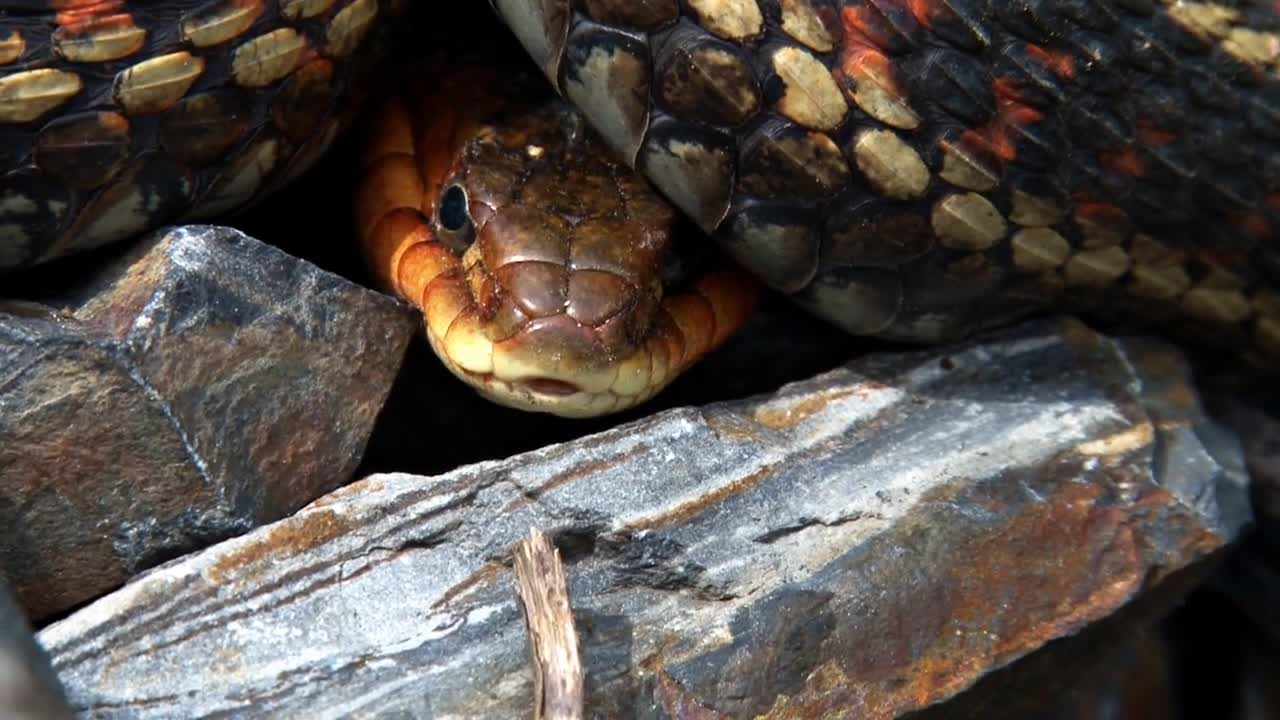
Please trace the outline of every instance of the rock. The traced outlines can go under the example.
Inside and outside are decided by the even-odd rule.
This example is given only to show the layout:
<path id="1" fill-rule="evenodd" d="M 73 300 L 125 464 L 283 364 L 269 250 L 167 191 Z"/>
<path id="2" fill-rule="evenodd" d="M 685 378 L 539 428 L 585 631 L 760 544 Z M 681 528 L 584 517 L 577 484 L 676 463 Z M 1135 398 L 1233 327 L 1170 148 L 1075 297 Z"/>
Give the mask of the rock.
<path id="1" fill-rule="evenodd" d="M 1215 562 L 1202 562 L 1184 569 L 1113 614 L 1089 625 L 1078 633 L 1058 639 L 1007 666 L 990 673 L 955 698 L 909 715 L 910 720 L 1079 720 L 1104 717 L 1113 720 L 1173 720 L 1178 717 L 1199 717 L 1176 714 L 1180 707 L 1174 655 L 1164 637 L 1162 622 L 1175 613 Z"/>
<path id="2" fill-rule="evenodd" d="M 1178 682 L 1174 668 L 1179 661 L 1166 639 L 1166 624 L 1203 622 L 1199 618 L 1180 617 L 1186 603 L 1238 555 L 1249 532 L 1241 532 L 1226 546 L 1205 559 L 1173 573 L 1157 586 L 1112 614 L 1071 635 L 1056 639 L 1033 653 L 987 675 L 952 700 L 910 715 L 911 720 L 1076 720 L 1106 717 L 1115 720 L 1169 720 L 1186 716 L 1182 694 L 1202 692 L 1202 674 L 1193 686 Z M 1201 476 L 1222 461 L 1225 474 L 1238 478 L 1247 475 L 1240 463 L 1248 457 L 1237 436 L 1208 421 L 1186 422 L 1201 413 L 1196 396 L 1186 394 L 1187 377 L 1176 356 L 1161 345 L 1130 339 L 1124 343 L 1125 355 L 1141 367 L 1143 380 L 1137 388 L 1150 419 L 1161 430 L 1161 440 L 1153 445 L 1167 487 L 1181 486 L 1180 493 L 1194 492 Z M 1248 517 L 1252 512 L 1243 505 L 1246 493 L 1233 491 L 1216 498 L 1225 517 Z M 1196 452 L 1196 445 L 1203 445 L 1208 454 Z M 1208 653 L 1199 653 L 1203 659 L 1213 662 Z M 1221 615 L 1212 620 L 1220 625 Z"/>
<path id="3" fill-rule="evenodd" d="M 282 517 L 351 478 L 419 319 L 406 305 L 317 269 L 233 230 L 193 225 L 158 233 L 84 285 L 57 312 L 31 304 L 0 305 L 0 370 L 0 525 L 13 530 L 0 538 L 0 559 L 21 602 L 36 621 L 99 596 L 144 568 Z"/>
<path id="4" fill-rule="evenodd" d="M 1070 319 L 1030 324 L 956 348 L 868 356 L 765 397 L 668 411 L 569 443 L 427 477 L 380 473 L 331 493 L 293 516 L 160 567 L 40 632 L 78 712 L 100 718 L 204 715 L 337 717 L 368 712 L 421 717 L 524 717 L 530 708 L 531 677 L 509 552 L 533 526 L 551 532 L 565 561 L 586 670 L 587 710 L 594 717 L 892 717 L 947 699 L 990 672 L 1112 613 L 1230 543 L 1250 521 L 1239 446 L 1203 417 L 1177 353 L 1163 345 L 1112 343 Z"/>
<path id="5" fill-rule="evenodd" d="M 30 627 L 8 588 L 0 581 L 0 718 L 7 720 L 56 720 L 72 717 L 62 686 L 49 664 L 48 656 L 32 637 Z"/>

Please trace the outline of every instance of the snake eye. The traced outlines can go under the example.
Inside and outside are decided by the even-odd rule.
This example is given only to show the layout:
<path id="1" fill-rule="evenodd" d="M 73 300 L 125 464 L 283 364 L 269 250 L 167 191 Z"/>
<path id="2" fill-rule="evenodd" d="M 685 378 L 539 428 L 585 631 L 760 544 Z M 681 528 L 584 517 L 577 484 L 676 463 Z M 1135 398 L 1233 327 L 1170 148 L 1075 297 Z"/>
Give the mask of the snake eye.
<path id="1" fill-rule="evenodd" d="M 469 203 L 466 191 L 460 185 L 454 184 L 447 187 L 441 196 L 437 212 L 438 224 L 443 236 L 441 239 L 448 245 L 463 250 L 471 242 L 473 231 L 473 223 L 469 211 Z"/>

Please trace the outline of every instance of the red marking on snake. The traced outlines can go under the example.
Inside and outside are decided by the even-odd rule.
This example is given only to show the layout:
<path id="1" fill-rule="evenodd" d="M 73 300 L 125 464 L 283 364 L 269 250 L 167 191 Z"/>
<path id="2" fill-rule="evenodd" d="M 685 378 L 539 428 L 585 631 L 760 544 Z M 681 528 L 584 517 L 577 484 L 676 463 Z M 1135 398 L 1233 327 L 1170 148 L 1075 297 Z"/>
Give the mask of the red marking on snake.
<path id="1" fill-rule="evenodd" d="M 1237 222 L 1239 227 L 1251 236 L 1263 241 L 1270 241 L 1275 234 L 1276 228 L 1268 214 L 1260 209 L 1245 213 Z M 1266 206 L 1273 213 L 1280 212 L 1280 192 L 1273 192 L 1266 197 Z"/>
<path id="2" fill-rule="evenodd" d="M 945 8 L 941 8 L 935 0 L 906 0 L 906 4 L 917 22 L 928 28 L 932 28 L 934 21 L 940 15 Z"/>
<path id="3" fill-rule="evenodd" d="M 111 13 L 123 8 L 126 0 L 49 0 L 54 11 L 60 14 L 66 12 L 88 12 L 100 7 L 107 7 Z"/>
<path id="4" fill-rule="evenodd" d="M 1173 133 L 1153 127 L 1145 120 L 1140 119 L 1137 123 L 1137 136 L 1140 144 L 1150 147 L 1162 147 L 1171 143 L 1176 137 Z"/>
<path id="5" fill-rule="evenodd" d="M 961 135 L 964 140 L 989 147 L 994 154 L 1006 164 L 1016 159 L 1018 130 L 1039 122 L 1044 118 L 1042 113 L 1016 99 L 1016 91 L 1012 83 L 1004 79 L 997 79 L 994 84 L 997 101 L 996 115 L 986 125 L 966 131 Z"/>
<path id="6" fill-rule="evenodd" d="M 90 29 L 117 24 L 132 25 L 132 17 L 125 9 L 124 0 L 74 0 L 54 6 L 57 11 L 54 21 L 60 26 L 71 32 L 82 32 Z"/>
<path id="7" fill-rule="evenodd" d="M 901 0 L 883 0 L 876 4 L 849 5 L 841 9 L 841 14 L 846 46 L 865 46 L 888 50 L 893 47 L 895 38 L 901 38 L 903 34 L 886 14 L 896 9 L 902 9 Z"/>
<path id="8" fill-rule="evenodd" d="M 1028 42 L 1025 46 L 1029 55 L 1060 78 L 1069 79 L 1075 76 L 1074 58 L 1067 53 L 1060 51 L 1054 51 Z"/>
<path id="9" fill-rule="evenodd" d="M 1273 233 L 1270 221 L 1266 215 L 1259 211 L 1247 211 L 1231 215 L 1231 221 L 1235 227 L 1248 236 L 1261 241 L 1267 241 L 1271 239 Z"/>
<path id="10" fill-rule="evenodd" d="M 76 35 L 111 27 L 135 27 L 133 15 L 125 9 L 123 0 L 101 0 L 88 4 L 82 4 L 58 13 L 55 18 L 56 23 L 66 32 Z"/>
<path id="11" fill-rule="evenodd" d="M 1073 214 L 1077 222 L 1087 221 L 1097 225 L 1119 227 L 1127 225 L 1127 218 L 1123 210 L 1114 204 L 1097 200 L 1085 194 L 1076 194 L 1076 204 Z"/>
<path id="12" fill-rule="evenodd" d="M 1144 164 L 1136 149 L 1130 146 L 1122 151 L 1111 153 L 1100 153 L 1100 160 L 1103 166 L 1115 172 L 1132 177 L 1141 177 L 1144 173 Z"/>
<path id="13" fill-rule="evenodd" d="M 906 92 L 899 82 L 893 63 L 885 54 L 874 48 L 863 46 L 846 47 L 842 54 L 841 61 L 836 74 L 841 85 L 847 88 L 851 83 L 855 86 L 860 83 L 872 83 L 893 95 L 900 98 L 906 98 Z"/>
<path id="14" fill-rule="evenodd" d="M 918 22 L 927 29 L 932 29 L 940 19 L 945 19 L 947 15 L 954 20 L 955 14 L 945 3 L 941 3 L 936 0 L 907 0 L 906 4 Z"/>

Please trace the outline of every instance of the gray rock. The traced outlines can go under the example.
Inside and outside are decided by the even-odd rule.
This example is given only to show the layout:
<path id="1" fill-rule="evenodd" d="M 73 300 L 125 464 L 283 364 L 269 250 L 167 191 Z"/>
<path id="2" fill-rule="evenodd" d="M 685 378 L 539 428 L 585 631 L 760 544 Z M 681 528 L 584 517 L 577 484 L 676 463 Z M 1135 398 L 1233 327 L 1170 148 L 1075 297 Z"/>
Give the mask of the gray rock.
<path id="1" fill-rule="evenodd" d="M 406 305 L 327 273 L 229 228 L 191 225 L 156 234 L 80 288 L 57 312 L 34 304 L 0 306 L 0 524 L 12 530 L 0 538 L 0 559 L 21 603 L 36 621 L 103 594 L 144 568 L 282 517 L 351 478 L 419 319 Z"/>
<path id="2" fill-rule="evenodd" d="M 30 627 L 8 588 L 0 581 L 0 718 L 7 720 L 58 720 L 72 717 L 62 686 L 49 664 L 48 656 L 32 637 Z"/>
<path id="3" fill-rule="evenodd" d="M 892 717 L 948 698 L 989 673 L 1122 607 L 1231 542 L 1249 521 L 1239 445 L 1207 424 L 1176 353 L 1163 345 L 1112 343 L 1071 320 L 1027 325 L 956 349 L 871 356 L 760 398 L 666 412 L 572 442 L 435 476 L 375 475 L 333 492 L 291 517 L 151 571 L 39 633 L 80 714 L 100 718 L 198 717 L 525 717 L 530 709 L 531 677 L 509 553 L 533 526 L 551 531 L 564 557 L 587 670 L 588 711 L 595 717 Z"/>

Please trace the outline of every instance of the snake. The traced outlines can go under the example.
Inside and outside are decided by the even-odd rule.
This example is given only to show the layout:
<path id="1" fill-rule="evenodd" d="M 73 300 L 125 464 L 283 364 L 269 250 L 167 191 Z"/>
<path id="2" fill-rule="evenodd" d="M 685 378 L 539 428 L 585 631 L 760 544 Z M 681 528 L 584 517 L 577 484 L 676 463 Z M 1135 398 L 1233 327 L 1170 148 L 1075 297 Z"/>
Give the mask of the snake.
<path id="1" fill-rule="evenodd" d="M 358 119 L 374 129 L 362 152 L 354 234 L 384 288 L 421 307 L 430 344 L 453 373 L 499 403 L 576 417 L 612 412 L 643 402 L 737 330 L 759 289 L 780 294 L 848 333 L 911 343 L 945 343 L 1046 310 L 1079 312 L 1220 350 L 1263 372 L 1275 370 L 1280 345 L 1280 5 L 1271 0 L 1222 3 L 1144 0 L 490 0 L 491 26 L 441 21 L 436 29 L 474 41 L 505 32 L 523 51 L 533 73 L 485 70 L 485 53 L 444 70 L 388 74 L 387 36 L 412 9 L 428 17 L 408 22 L 418 36 L 442 10 L 391 0 L 8 0 L 0 4 L 0 268 L 24 268 L 131 238 L 164 223 L 222 217 L 259 202 L 306 172 Z M 710 245 L 724 258 L 682 266 L 675 252 Z M 372 100 L 369 77 L 418 77 Z M 679 239 L 682 221 L 696 237 Z"/>
<path id="2" fill-rule="evenodd" d="M 357 203 L 357 235 L 382 286 L 423 310 L 427 340 L 448 369 L 487 398 L 512 408 L 587 418 L 630 408 L 650 398 L 743 325 L 756 299 L 756 283 L 734 265 L 679 252 L 675 210 L 640 176 L 624 165 L 565 103 L 521 89 L 537 88 L 536 78 L 504 77 L 515 90 L 494 94 L 499 76 L 482 63 L 462 64 L 437 58 L 408 73 L 370 115 Z"/>

